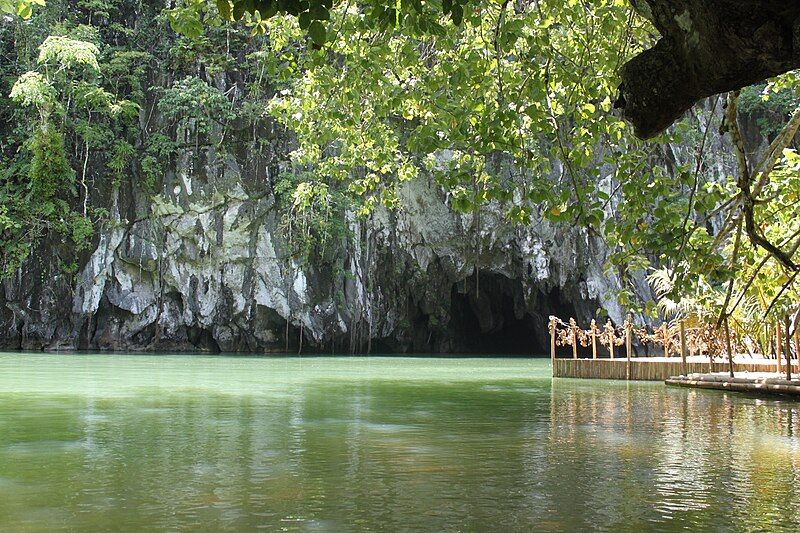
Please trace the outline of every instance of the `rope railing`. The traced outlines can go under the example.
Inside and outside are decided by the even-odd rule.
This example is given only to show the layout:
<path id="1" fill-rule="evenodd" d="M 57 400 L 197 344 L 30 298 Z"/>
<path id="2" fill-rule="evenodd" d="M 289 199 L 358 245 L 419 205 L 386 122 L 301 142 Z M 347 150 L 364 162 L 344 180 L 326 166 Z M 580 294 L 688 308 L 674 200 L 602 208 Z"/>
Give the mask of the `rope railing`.
<path id="1" fill-rule="evenodd" d="M 714 325 L 687 327 L 683 320 L 665 321 L 655 329 L 644 326 L 638 327 L 633 324 L 633 318 L 630 313 L 621 326 L 615 325 L 609 318 L 601 328 L 593 318 L 587 329 L 582 329 L 572 317 L 567 322 L 551 314 L 548 327 L 551 338 L 551 358 L 555 360 L 557 347 L 572 347 L 572 358 L 578 359 L 579 347 L 591 347 L 592 359 L 598 359 L 600 355 L 598 345 L 606 350 L 609 359 L 638 357 L 639 353 L 634 353 L 634 338 L 638 347 L 644 348 L 649 357 L 651 347 L 662 350 L 664 357 L 680 356 L 685 364 L 687 356 L 707 356 L 709 363 L 713 363 L 715 357 L 722 357 L 726 352 L 731 363 L 734 354 L 750 353 L 751 358 L 755 356 L 754 348 L 759 344 L 772 349 L 778 373 L 782 367 L 788 371 L 787 363 L 782 361 L 782 353 L 791 365 L 791 347 L 788 324 L 784 333 L 779 324 L 765 334 L 763 343 L 746 334 L 740 335 Z M 794 352 L 796 358 L 798 349 L 797 330 L 794 334 Z M 763 358 L 772 359 L 767 354 Z"/>

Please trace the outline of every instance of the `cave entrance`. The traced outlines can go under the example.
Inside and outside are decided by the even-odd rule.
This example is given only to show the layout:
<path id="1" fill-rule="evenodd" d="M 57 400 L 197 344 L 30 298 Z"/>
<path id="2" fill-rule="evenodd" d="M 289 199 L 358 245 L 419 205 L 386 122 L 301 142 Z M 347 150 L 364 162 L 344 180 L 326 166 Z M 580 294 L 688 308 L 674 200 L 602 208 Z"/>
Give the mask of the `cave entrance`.
<path id="1" fill-rule="evenodd" d="M 550 314 L 561 316 L 572 316 L 576 312 L 573 304 L 565 302 L 560 292 L 556 289 L 548 293 L 537 293 L 533 303 L 536 310 L 532 312 L 526 304 L 521 283 L 497 273 L 480 273 L 479 284 L 474 274 L 462 282 L 454 284 L 451 290 L 451 325 L 452 351 L 458 353 L 489 355 L 542 356 L 549 355 L 549 334 L 547 330 L 547 320 Z"/>

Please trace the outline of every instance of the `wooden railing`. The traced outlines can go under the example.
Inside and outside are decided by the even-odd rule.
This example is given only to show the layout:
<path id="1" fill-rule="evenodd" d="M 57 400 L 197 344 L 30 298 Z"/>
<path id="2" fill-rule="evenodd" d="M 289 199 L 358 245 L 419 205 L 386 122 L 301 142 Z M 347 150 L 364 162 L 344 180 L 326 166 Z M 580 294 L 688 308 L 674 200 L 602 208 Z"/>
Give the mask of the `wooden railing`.
<path id="1" fill-rule="evenodd" d="M 731 332 L 727 327 L 719 328 L 711 326 L 699 327 L 687 327 L 683 320 L 664 322 L 655 329 L 634 326 L 630 313 L 621 326 L 614 325 L 610 318 L 601 328 L 593 318 L 587 330 L 580 327 L 573 317 L 566 322 L 554 316 L 550 316 L 549 329 L 551 340 L 551 359 L 556 360 L 557 347 L 571 347 L 572 359 L 578 359 L 579 347 L 591 348 L 591 359 L 600 358 L 598 343 L 607 353 L 609 359 L 631 359 L 634 355 L 634 340 L 649 353 L 651 346 L 663 352 L 664 357 L 680 357 L 685 368 L 687 357 L 707 356 L 709 368 L 713 367 L 715 357 L 722 359 L 725 353 L 732 373 L 734 354 L 748 353 L 755 358 L 752 348 L 752 339 L 743 338 Z M 790 377 L 792 352 L 797 356 L 798 347 L 798 331 L 794 332 L 794 347 L 792 351 L 788 321 L 783 332 L 779 323 L 770 330 L 775 337 L 768 337 L 770 345 L 774 347 L 774 360 L 777 373 L 784 371 Z M 758 359 L 773 359 L 767 355 L 761 355 Z"/>

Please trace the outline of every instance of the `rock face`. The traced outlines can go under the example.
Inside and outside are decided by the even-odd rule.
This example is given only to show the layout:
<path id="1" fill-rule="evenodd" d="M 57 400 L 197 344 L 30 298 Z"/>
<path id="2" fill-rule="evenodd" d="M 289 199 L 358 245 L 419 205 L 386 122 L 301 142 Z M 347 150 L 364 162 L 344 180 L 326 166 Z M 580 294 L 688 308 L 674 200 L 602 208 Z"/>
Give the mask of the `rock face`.
<path id="1" fill-rule="evenodd" d="M 109 221 L 95 233 L 94 247 L 81 259 L 77 273 L 63 273 L 56 254 L 62 243 L 45 240 L 18 274 L 2 283 L 0 298 L 0 344 L 7 349 L 52 350 L 150 350 L 157 351 L 378 353 L 382 352 L 540 354 L 549 352 L 548 316 L 552 314 L 586 323 L 601 309 L 619 323 L 626 313 L 615 297 L 622 285 L 617 273 L 604 271 L 607 252 L 604 243 L 581 228 L 536 220 L 524 227 L 508 223 L 498 207 L 483 207 L 480 218 L 453 212 L 441 188 L 423 176 L 404 183 L 399 190 L 400 209 L 378 210 L 365 220 L 348 211 L 341 214 L 348 231 L 331 244 L 323 260 L 299 261 L 288 245 L 290 240 L 275 187 L 292 146 L 284 131 L 265 136 L 275 159 L 264 161 L 258 152 L 217 153 L 212 142 L 206 148 L 183 147 L 155 191 L 143 192 L 135 178 L 118 185 L 98 174 L 90 202 L 109 211 Z M 692 156 L 692 147 L 668 146 L 669 158 L 681 160 Z M 642 275 L 633 278 L 639 298 L 652 296 Z M 602 179 L 597 186 L 610 192 L 614 185 Z M 724 146 L 713 146 L 713 153 L 725 153 Z M 720 160 L 719 176 L 729 172 Z"/>
<path id="2" fill-rule="evenodd" d="M 379 212 L 365 221 L 346 213 L 351 237 L 340 241 L 335 252 L 340 269 L 324 264 L 301 264 L 290 257 L 269 179 L 258 182 L 232 159 L 209 165 L 196 176 L 177 174 L 165 182 L 161 193 L 149 198 L 119 189 L 108 192 L 111 222 L 99 232 L 96 247 L 73 280 L 42 260 L 4 284 L 2 336 L 4 347 L 31 349 L 193 350 L 267 352 L 288 350 L 536 353 L 545 351 L 548 342 L 545 324 L 550 313 L 588 320 L 601 305 L 618 321 L 624 313 L 612 297 L 619 280 L 602 272 L 604 248 L 583 231 L 539 222 L 521 230 L 504 222 L 490 209 L 483 213 L 480 231 L 475 231 L 471 217 L 452 213 L 439 190 L 421 178 L 401 188 L 401 210 Z M 37 257 L 48 257 L 45 243 Z"/>
<path id="3" fill-rule="evenodd" d="M 634 7 L 654 24 L 662 36 L 655 46 L 635 57 L 622 67 L 620 92 L 617 107 L 622 108 L 623 116 L 633 124 L 636 134 L 642 138 L 649 138 L 663 131 L 700 99 L 716 94 L 744 87 L 790 70 L 800 67 L 800 2 L 791 0 L 632 0 Z"/>
<path id="4" fill-rule="evenodd" d="M 116 182 L 101 165 L 89 168 L 90 205 L 108 211 L 108 221 L 96 231 L 93 247 L 77 262 L 77 273 L 63 268 L 56 253 L 66 245 L 51 238 L 41 243 L 29 261 L 11 278 L 3 281 L 0 296 L 0 346 L 13 349 L 190 350 L 241 352 L 322 351 L 326 352 L 547 353 L 549 346 L 547 315 L 573 316 L 585 324 L 602 307 L 614 321 L 621 321 L 625 312 L 615 298 L 622 283 L 614 272 L 604 272 L 607 249 L 584 229 L 537 220 L 525 227 L 508 224 L 497 207 L 484 207 L 479 218 L 452 212 L 441 189 L 423 177 L 404 183 L 398 192 L 401 207 L 393 211 L 379 210 L 366 220 L 346 211 L 340 216 L 347 231 L 309 262 L 295 258 L 276 189 L 292 149 L 292 138 L 269 123 L 259 124 L 248 138 L 234 123 L 226 135 L 212 131 L 207 139 L 191 131 L 191 116 L 176 125 L 160 118 L 156 96 L 187 72 L 177 73 L 154 65 L 147 75 L 148 88 L 142 107 L 136 148 L 140 154 L 153 131 L 168 135 L 179 147 L 152 188 L 145 191 L 136 163 L 129 178 Z M 205 73 L 207 83 L 235 100 L 245 85 L 240 71 Z M 642 277 L 635 279 L 636 291 L 643 300 L 651 294 Z M 131 2 L 130 17 L 148 3 Z M 601 181 L 598 186 L 611 193 L 612 184 Z M 680 147 L 670 147 L 672 160 Z"/>

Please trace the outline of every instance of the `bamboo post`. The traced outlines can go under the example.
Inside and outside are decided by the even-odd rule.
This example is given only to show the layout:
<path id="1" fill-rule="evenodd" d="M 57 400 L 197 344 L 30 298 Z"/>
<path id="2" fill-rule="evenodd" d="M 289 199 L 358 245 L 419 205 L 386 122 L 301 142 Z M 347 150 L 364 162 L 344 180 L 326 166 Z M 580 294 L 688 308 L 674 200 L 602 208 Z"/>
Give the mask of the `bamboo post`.
<path id="1" fill-rule="evenodd" d="M 591 329 L 592 349 L 592 353 L 593 359 L 597 359 L 597 336 L 598 328 L 595 319 L 592 319 L 590 329 Z"/>
<path id="2" fill-rule="evenodd" d="M 771 358 L 774 354 L 774 344 L 773 331 L 769 322 L 768 321 L 765 325 L 766 344 L 765 349 L 765 358 Z"/>
<path id="3" fill-rule="evenodd" d="M 578 327 L 574 318 L 570 318 L 571 339 L 572 345 L 573 355 L 573 359 L 577 359 L 577 346 L 578 342 L 577 335 L 577 331 Z"/>
<path id="4" fill-rule="evenodd" d="M 785 346 L 786 368 L 786 377 L 787 381 L 791 380 L 791 375 L 792 365 L 791 361 L 790 340 L 790 320 L 788 315 L 784 315 L 785 339 Z"/>
<path id="5" fill-rule="evenodd" d="M 775 328 L 775 345 L 776 363 L 777 373 L 781 373 L 782 340 L 782 338 L 780 322 L 778 321 Z"/>
<path id="6" fill-rule="evenodd" d="M 769 358 L 770 334 L 769 330 L 769 326 L 767 322 L 765 322 L 764 326 L 762 348 L 762 355 L 764 359 Z"/>
<path id="7" fill-rule="evenodd" d="M 680 337 L 681 349 L 682 371 L 682 375 L 687 375 L 687 362 L 686 358 L 687 350 L 686 334 L 685 323 L 682 319 L 680 322 Z"/>
<path id="8" fill-rule="evenodd" d="M 730 336 L 729 324 L 727 315 L 726 314 L 724 322 L 726 342 L 726 347 L 727 351 L 728 359 L 729 374 L 731 378 L 735 378 L 734 374 L 733 357 L 731 341 Z"/>
<path id="9" fill-rule="evenodd" d="M 612 324 L 610 318 L 605 325 L 605 331 L 609 345 L 608 346 L 610 357 L 611 360 L 615 359 L 614 349 L 615 337 L 614 328 Z"/>
<path id="10" fill-rule="evenodd" d="M 708 373 L 713 373 L 713 363 L 714 353 L 715 347 L 713 342 L 709 342 L 708 347 L 707 345 L 709 362 Z M 717 334 L 716 330 L 715 332 L 714 330 L 714 338 L 716 338 Z"/>
<path id="11" fill-rule="evenodd" d="M 551 340 L 550 345 L 551 357 L 551 361 L 554 365 L 555 358 L 556 342 L 556 327 L 557 321 L 556 317 L 551 315 L 549 318 L 549 322 L 548 327 L 550 334 Z"/>
<path id="12" fill-rule="evenodd" d="M 669 348 L 669 328 L 666 322 L 662 322 L 662 333 L 664 352 L 665 357 L 668 358 L 670 357 Z"/>
<path id="13" fill-rule="evenodd" d="M 626 369 L 626 376 L 627 380 L 631 380 L 631 363 L 632 341 L 632 315 L 629 313 L 625 322 L 625 334 L 626 354 L 627 358 Z"/>
<path id="14" fill-rule="evenodd" d="M 798 359 L 798 363 L 800 364 L 800 336 L 798 333 L 798 329 L 797 318 L 795 321 L 794 340 L 795 354 L 795 358 Z"/>

